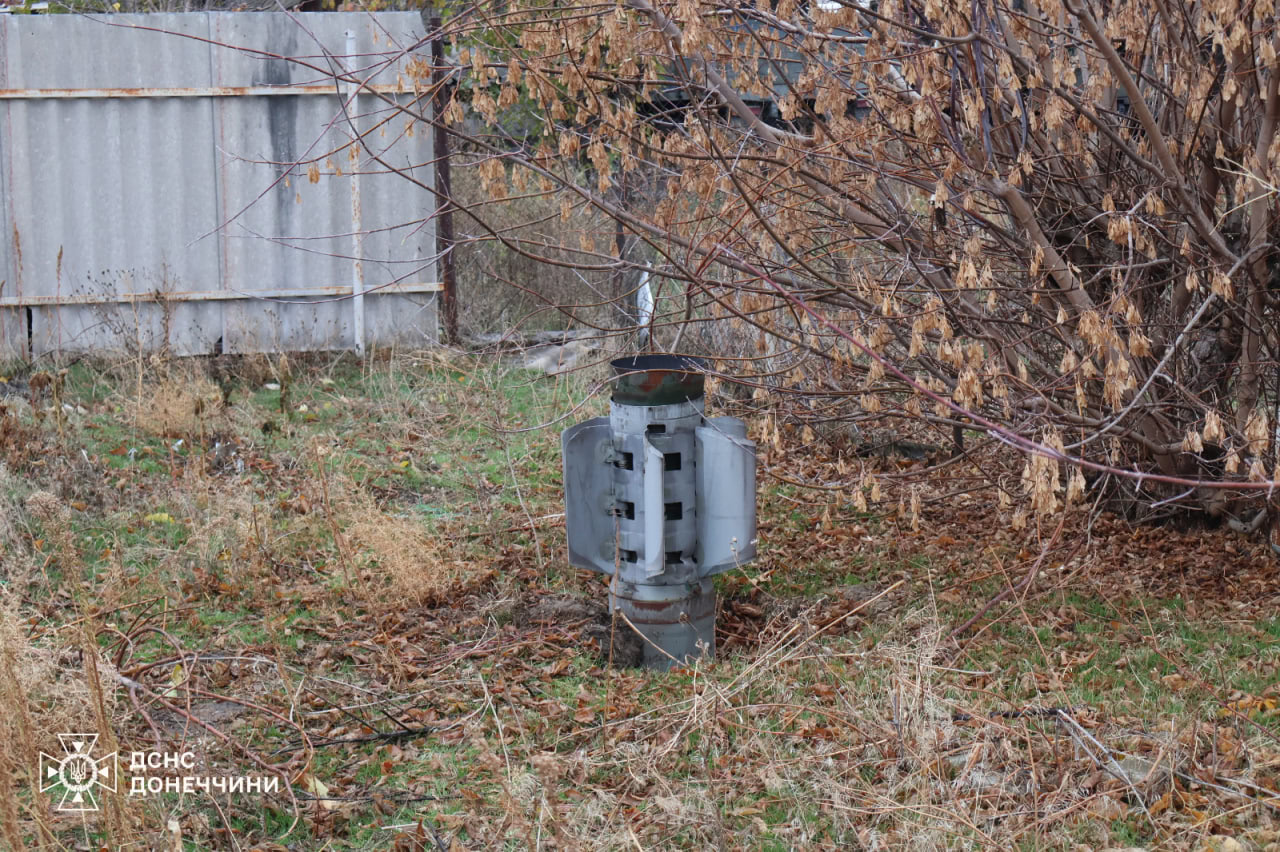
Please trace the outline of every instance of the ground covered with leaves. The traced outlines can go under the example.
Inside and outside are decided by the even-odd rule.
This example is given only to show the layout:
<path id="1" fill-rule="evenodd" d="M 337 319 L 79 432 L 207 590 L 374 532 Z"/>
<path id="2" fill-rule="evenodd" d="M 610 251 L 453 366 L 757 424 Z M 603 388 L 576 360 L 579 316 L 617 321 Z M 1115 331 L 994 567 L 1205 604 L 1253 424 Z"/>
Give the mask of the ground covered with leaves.
<path id="1" fill-rule="evenodd" d="M 967 487 L 962 471 L 935 485 L 894 486 L 901 474 L 929 466 L 930 458 L 841 451 L 759 413 L 750 421 L 761 461 L 760 559 L 719 579 L 718 659 L 667 674 L 608 667 L 611 624 L 601 578 L 565 564 L 558 429 L 606 409 L 598 368 L 550 378 L 497 358 L 419 354 L 354 360 L 344 356 L 82 363 L 40 372 L 12 365 L 0 383 L 0 730 L 0 836 L 9 848 L 338 849 L 604 848 L 863 849 L 1059 848 L 1280 849 L 1279 563 L 1265 544 L 1227 531 L 1137 527 L 1082 509 L 1018 529 L 994 492 Z M 58 732 L 97 732 L 97 751 L 190 753 L 189 765 L 149 768 L 146 775 L 179 782 L 154 794 L 132 795 L 129 762 L 96 813 L 59 810 L 63 790 L 38 788 L 40 752 L 59 754 Z M 274 794 L 176 790 L 183 776 L 278 778 Z M 1020 460 L 976 455 L 974 477 L 1019 484 Z M 876 469 L 876 491 L 853 495 L 827 485 L 854 464 Z"/>

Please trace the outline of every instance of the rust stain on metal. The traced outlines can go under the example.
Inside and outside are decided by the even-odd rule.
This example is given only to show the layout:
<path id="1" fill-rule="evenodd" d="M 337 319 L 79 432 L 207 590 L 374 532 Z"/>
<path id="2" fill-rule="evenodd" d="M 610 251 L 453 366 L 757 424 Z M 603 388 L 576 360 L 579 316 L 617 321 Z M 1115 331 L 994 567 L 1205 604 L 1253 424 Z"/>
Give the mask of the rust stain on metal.
<path id="1" fill-rule="evenodd" d="M 16 222 L 12 225 L 12 236 L 15 258 L 15 272 L 17 293 L 20 298 L 22 291 L 23 260 L 20 234 Z"/>
<path id="2" fill-rule="evenodd" d="M 421 269 L 405 277 L 432 279 L 433 223 L 405 232 L 403 182 L 370 170 L 360 176 L 369 209 L 357 200 L 363 249 L 352 253 L 344 217 L 346 187 L 339 179 L 302 192 L 304 203 L 296 206 L 297 190 L 268 195 L 263 188 L 296 160 L 298 137 L 305 133 L 328 149 L 341 146 L 342 127 L 331 120 L 342 102 L 358 91 L 361 115 L 414 101 L 425 91 L 408 73 L 396 73 L 413 55 L 386 55 L 386 63 L 366 70 L 367 56 L 383 56 L 384 43 L 412 43 L 423 24 L 417 11 L 308 18 L 308 40 L 340 63 L 354 63 L 356 70 L 303 78 L 264 73 L 257 50 L 284 63 L 296 57 L 291 22 L 284 13 L 265 13 L 242 35 L 228 16 L 199 12 L 157 16 L 149 21 L 174 32 L 211 36 L 173 39 L 163 52 L 124 25 L 112 29 L 72 15 L 34 19 L 0 33 L 0 50 L 24 67 L 22 79 L 0 79 L 0 118 L 5 119 L 0 170 L 8 197 L 0 201 L 10 228 L 8 265 L 0 277 L 0 351 L 71 352 L 168 345 L 175 354 L 350 347 L 350 302 L 370 295 L 367 343 L 435 341 L 438 282 L 389 280 L 392 270 Z M 118 178 L 77 196 L 74 206 L 59 203 L 103 168 L 118 166 L 100 145 L 83 157 L 57 156 L 59 169 L 32 171 L 21 157 L 23 139 L 44 139 L 45 147 L 90 136 L 124 106 L 162 165 L 111 171 Z M 419 164 L 430 159 L 430 132 L 385 142 L 386 153 L 399 161 Z M 151 226 L 138 231 L 108 212 L 146 206 Z M 217 47 L 239 36 L 250 39 L 244 53 Z M 352 50 L 342 49 L 347 30 L 357 34 Z M 26 282 L 25 251 L 32 252 L 31 282 Z M 175 181 L 191 183 L 183 192 L 166 191 Z M 56 218 L 60 229 L 41 227 Z"/>
<path id="3" fill-rule="evenodd" d="M 627 599 L 634 613 L 633 619 L 646 624 L 675 624 L 710 613 L 715 608 L 713 603 L 696 595 L 692 597 L 663 601 Z"/>
<path id="4" fill-rule="evenodd" d="M 641 388 L 646 391 L 653 391 L 660 387 L 670 371 L 653 370 L 645 374 L 645 377 L 640 384 Z"/>
<path id="5" fill-rule="evenodd" d="M 667 601 L 654 601 L 632 600 L 632 605 L 638 610 L 654 612 L 659 612 L 671 608 L 673 602 Z"/>

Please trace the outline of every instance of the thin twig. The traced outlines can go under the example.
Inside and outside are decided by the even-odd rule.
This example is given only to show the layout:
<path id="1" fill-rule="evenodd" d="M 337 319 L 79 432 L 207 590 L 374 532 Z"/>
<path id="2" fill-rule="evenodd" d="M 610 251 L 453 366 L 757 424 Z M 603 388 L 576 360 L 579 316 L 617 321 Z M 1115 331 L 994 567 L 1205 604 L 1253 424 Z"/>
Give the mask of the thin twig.
<path id="1" fill-rule="evenodd" d="M 376 742 L 383 743 L 395 743 L 445 732 L 456 728 L 480 711 L 476 711 L 447 726 L 426 726 L 402 730 L 347 737 L 343 737 L 311 741 L 310 746 L 314 748 L 325 747 L 333 745 Z M 293 752 L 303 747 L 302 743 L 288 745 L 272 752 L 273 755 Z"/>
<path id="2" fill-rule="evenodd" d="M 961 625 L 953 630 L 950 638 L 954 639 L 961 635 L 982 618 L 993 608 L 1011 595 L 1017 594 L 1029 588 L 1038 573 L 1042 563 L 1062 533 L 1068 515 L 1064 512 L 1060 521 L 1049 543 L 1044 547 L 1024 578 L 1016 587 L 1008 586 L 984 605 L 977 613 Z M 1073 553 L 1080 548 L 1078 543 Z"/>

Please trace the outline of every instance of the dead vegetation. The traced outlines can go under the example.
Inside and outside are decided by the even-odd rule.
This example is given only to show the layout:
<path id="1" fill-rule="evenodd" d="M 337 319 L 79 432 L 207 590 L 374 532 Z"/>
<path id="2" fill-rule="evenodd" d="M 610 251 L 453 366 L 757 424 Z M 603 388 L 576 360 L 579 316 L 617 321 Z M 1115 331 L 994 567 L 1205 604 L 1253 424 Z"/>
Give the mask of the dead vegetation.
<path id="1" fill-rule="evenodd" d="M 864 848 L 1277 848 L 1280 645 L 1275 565 L 1264 544 L 1224 532 L 1172 533 L 1074 511 L 1059 534 L 996 524 L 1001 508 L 894 478 L 930 464 L 930 459 L 801 445 L 803 425 L 753 416 L 765 477 L 759 562 L 720 578 L 719 660 L 667 675 L 606 666 L 635 659 L 624 627 L 608 617 L 600 578 L 565 569 L 556 429 L 525 432 L 580 403 L 590 385 L 457 357 L 407 356 L 358 363 L 335 357 L 295 358 L 283 412 L 277 373 L 220 367 L 231 401 L 196 411 L 177 437 L 135 420 L 140 392 L 214 368 L 195 363 L 148 366 L 75 366 L 65 378 L 66 423 L 18 406 L 12 426 L 30 435 L 31 450 L 0 472 L 0 724 L 10 748 L 0 758 L 2 842 L 36 847 L 180 843 L 213 848 Z M 34 781 L 40 751 L 59 755 L 58 732 L 93 732 L 117 750 L 191 751 L 196 775 L 278 777 L 275 795 L 110 795 L 99 815 L 66 814 Z M 820 482 L 841 464 L 867 465 L 883 482 L 861 510 L 848 495 L 788 484 Z M 1018 470 L 993 449 L 971 461 L 1016 479 Z M 955 629 L 1008 588 L 1019 589 L 958 635 Z"/>
<path id="2" fill-rule="evenodd" d="M 421 521 L 407 516 L 389 514 L 373 505 L 367 504 L 350 511 L 347 533 L 358 555 L 369 561 L 368 572 L 372 579 L 386 587 L 391 600 L 408 602 L 416 606 L 442 606 L 476 589 L 483 581 L 492 577 L 492 572 L 473 562 L 462 558 L 451 544 L 424 531 Z"/>
<path id="3" fill-rule="evenodd" d="M 132 416 L 140 428 L 155 435 L 171 438 L 182 438 L 196 433 L 210 422 L 222 406 L 222 395 L 217 385 L 203 375 L 165 378 L 142 388 L 132 406 Z"/>
<path id="4" fill-rule="evenodd" d="M 561 247 L 557 245 L 566 231 L 558 201 L 520 192 L 494 198 L 480 173 L 491 160 L 486 156 L 469 156 L 464 153 L 454 158 L 453 191 L 460 210 L 475 209 L 480 215 L 479 222 L 463 211 L 454 216 L 459 240 L 454 252 L 460 303 L 465 307 L 459 316 L 462 335 L 469 338 L 489 333 L 505 334 L 526 329 L 570 327 L 575 321 L 594 328 L 613 328 L 624 318 L 611 300 L 635 286 L 633 273 L 623 277 L 621 271 L 573 269 L 579 247 Z M 571 228 L 605 229 L 612 226 L 600 214 L 582 210 Z M 544 256 L 553 263 L 540 263 L 523 250 L 528 243 L 546 246 Z M 563 315 L 561 306 L 567 307 L 570 317 Z"/>

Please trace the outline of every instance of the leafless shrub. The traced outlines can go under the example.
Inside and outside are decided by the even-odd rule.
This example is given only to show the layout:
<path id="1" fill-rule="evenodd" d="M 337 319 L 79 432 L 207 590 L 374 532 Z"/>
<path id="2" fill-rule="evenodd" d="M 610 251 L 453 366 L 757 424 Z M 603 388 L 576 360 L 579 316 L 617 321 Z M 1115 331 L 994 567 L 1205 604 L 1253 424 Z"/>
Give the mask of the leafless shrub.
<path id="1" fill-rule="evenodd" d="M 463 212 L 456 215 L 457 244 L 453 251 L 461 311 L 459 318 L 463 335 L 558 328 L 579 324 L 606 328 L 618 318 L 613 306 L 623 284 L 618 273 L 576 269 L 573 252 L 559 247 L 570 239 L 575 239 L 586 223 L 591 230 L 607 229 L 608 221 L 596 213 L 590 223 L 563 220 L 557 199 L 540 194 L 517 193 L 491 199 L 480 173 L 485 161 L 463 154 L 454 159 L 453 193 L 460 208 L 477 212 L 479 220 Z M 550 263 L 540 263 L 512 247 L 526 243 L 546 245 Z"/>
<path id="2" fill-rule="evenodd" d="M 618 252 L 615 230 L 643 244 L 654 274 L 676 285 L 653 319 L 655 343 L 724 357 L 724 367 L 781 395 L 793 417 L 810 422 L 860 413 L 950 429 L 973 427 L 1030 454 L 1016 523 L 1057 511 L 1103 485 L 1127 510 L 1153 518 L 1179 511 L 1220 519 L 1262 509 L 1275 464 L 1276 346 L 1275 157 L 1280 97 L 1271 14 L 1244 2 L 1152 8 L 1142 2 L 941 3 L 729 5 L 631 0 L 618 8 L 481 3 L 450 26 L 452 36 L 471 41 L 460 57 L 471 76 L 469 106 L 485 123 L 467 142 L 481 159 L 479 195 L 458 200 L 474 221 L 486 224 L 491 200 L 512 197 L 543 210 L 556 203 L 575 233 L 566 240 L 482 225 L 475 230 L 530 261 L 594 271 L 636 271 L 640 252 Z M 539 104 L 545 124 L 535 142 L 503 137 L 500 110 L 522 96 Z M 567 317 L 600 294 L 582 285 L 555 299 Z M 726 342 L 689 325 L 750 330 Z M 456 99 L 446 117 L 462 129 L 463 105 Z M 762 342 L 752 361 L 741 350 L 754 333 Z"/>

